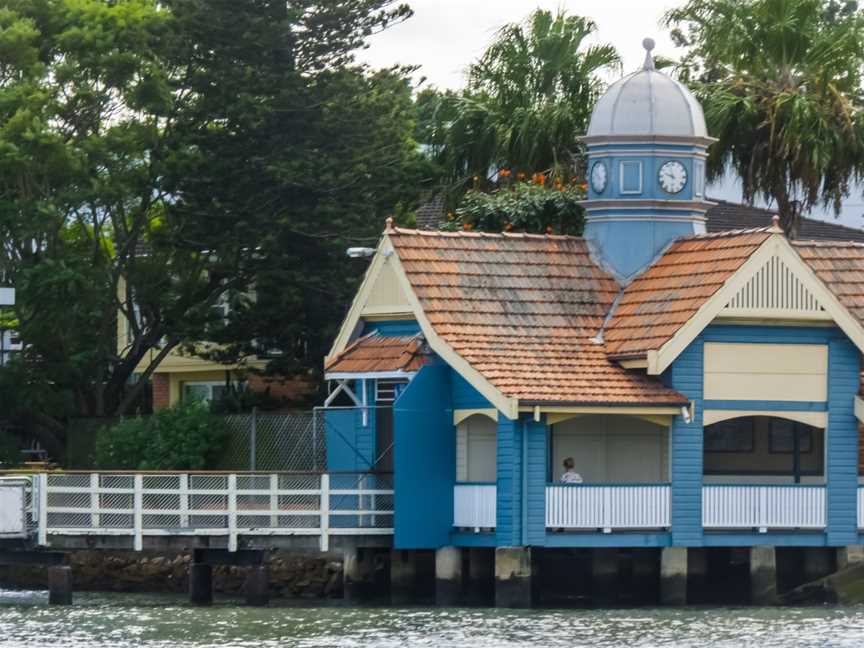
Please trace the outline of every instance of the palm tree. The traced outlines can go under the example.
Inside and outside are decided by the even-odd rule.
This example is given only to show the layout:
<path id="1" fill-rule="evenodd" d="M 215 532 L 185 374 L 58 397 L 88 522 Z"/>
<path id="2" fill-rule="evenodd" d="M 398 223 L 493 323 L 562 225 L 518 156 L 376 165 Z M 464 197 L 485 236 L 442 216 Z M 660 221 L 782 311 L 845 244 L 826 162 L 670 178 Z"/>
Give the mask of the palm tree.
<path id="1" fill-rule="evenodd" d="M 709 153 L 709 178 L 717 178 L 730 168 L 742 178 L 744 198 L 751 203 L 758 196 L 775 202 L 788 237 L 795 238 L 802 213 L 821 203 L 839 213 L 842 199 L 849 195 L 851 183 L 861 178 L 864 167 L 864 121 L 862 117 L 861 71 L 864 64 L 864 20 L 855 3 L 820 0 L 689 0 L 683 7 L 668 12 L 665 23 L 674 28 L 673 37 L 690 50 L 679 69 L 702 102 L 710 134 L 718 138 Z"/>
<path id="2" fill-rule="evenodd" d="M 574 158 L 578 153 L 577 136 L 584 133 L 594 104 L 605 85 L 600 76 L 601 72 L 620 67 L 620 57 L 611 45 L 586 45 L 585 40 L 597 30 L 594 22 L 582 17 L 537 10 L 522 24 L 510 24 L 502 28 L 482 57 L 469 67 L 467 88 L 461 93 L 442 96 L 437 110 L 432 144 L 451 180 L 459 187 L 474 176 L 480 185 L 502 167 L 530 176 L 535 173 L 566 177 L 572 176 Z"/>

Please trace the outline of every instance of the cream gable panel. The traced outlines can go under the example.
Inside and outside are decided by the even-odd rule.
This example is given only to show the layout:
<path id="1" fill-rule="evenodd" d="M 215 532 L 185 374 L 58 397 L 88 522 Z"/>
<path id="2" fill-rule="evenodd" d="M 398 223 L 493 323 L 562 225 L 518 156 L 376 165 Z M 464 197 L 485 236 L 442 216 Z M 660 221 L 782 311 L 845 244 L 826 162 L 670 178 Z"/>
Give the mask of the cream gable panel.
<path id="1" fill-rule="evenodd" d="M 398 280 L 393 263 L 389 263 L 387 258 L 384 263 L 372 286 L 361 311 L 361 315 L 370 315 L 391 314 L 410 313 L 412 309 L 407 297 Z"/>
<path id="2" fill-rule="evenodd" d="M 721 311 L 720 316 L 745 317 L 764 317 L 768 316 L 810 319 L 830 319 L 830 315 L 824 309 L 817 298 L 804 284 L 790 267 L 777 255 L 770 257 L 764 265 L 752 275 Z"/>
<path id="3" fill-rule="evenodd" d="M 704 399 L 710 400 L 825 401 L 827 396 L 828 349 L 826 345 L 810 344 L 770 344 L 718 343 L 706 342 L 704 346 Z"/>

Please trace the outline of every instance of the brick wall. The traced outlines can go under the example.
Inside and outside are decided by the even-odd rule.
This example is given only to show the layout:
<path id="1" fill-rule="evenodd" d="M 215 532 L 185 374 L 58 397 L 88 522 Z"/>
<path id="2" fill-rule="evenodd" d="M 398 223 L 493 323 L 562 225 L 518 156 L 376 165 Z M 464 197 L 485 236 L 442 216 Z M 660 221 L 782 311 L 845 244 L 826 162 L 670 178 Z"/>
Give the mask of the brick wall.
<path id="1" fill-rule="evenodd" d="M 301 377 L 286 379 L 275 377 L 266 377 L 254 374 L 246 375 L 248 389 L 258 392 L 265 392 L 269 387 L 270 395 L 277 399 L 283 399 L 290 402 L 301 401 L 316 393 L 317 383 L 312 379 Z"/>
<path id="2" fill-rule="evenodd" d="M 170 381 L 169 374 L 155 373 L 152 377 L 153 410 L 159 410 L 168 407 L 170 403 Z"/>

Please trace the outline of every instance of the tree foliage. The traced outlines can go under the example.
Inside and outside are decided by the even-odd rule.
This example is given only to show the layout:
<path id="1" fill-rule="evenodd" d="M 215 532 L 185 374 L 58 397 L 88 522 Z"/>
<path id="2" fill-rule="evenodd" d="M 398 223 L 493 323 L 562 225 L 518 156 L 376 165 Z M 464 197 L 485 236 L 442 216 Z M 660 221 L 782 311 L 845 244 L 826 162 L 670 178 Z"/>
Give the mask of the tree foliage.
<path id="1" fill-rule="evenodd" d="M 97 469 L 124 470 L 200 470 L 210 467 L 224 448 L 228 438 L 228 430 L 223 419 L 212 413 L 208 403 L 193 402 L 161 410 L 150 417 L 136 417 L 125 419 L 114 425 L 100 429 L 96 441 L 94 462 Z"/>
<path id="2" fill-rule="evenodd" d="M 222 343 L 222 359 L 237 360 L 260 348 L 275 349 L 283 369 L 295 371 L 319 364 L 322 348 L 362 270 L 342 259 L 347 242 L 371 240 L 380 232 L 385 215 L 416 199 L 427 168 L 412 138 L 415 126 L 405 69 L 372 72 L 353 63 L 353 53 L 368 35 L 410 15 L 409 8 L 388 0 L 340 0 L 336 2 L 256 0 L 7 0 L 0 11 L 0 229 L 3 273 L 17 288 L 15 316 L 28 358 L 9 369 L 8 413 L 39 424 L 38 437 L 53 454 L 59 454 L 63 417 L 120 415 L 133 409 L 151 371 L 175 348 L 206 354 L 195 342 L 206 338 Z M 226 299 L 234 306 L 226 321 L 213 307 Z M 118 318 L 129 322 L 128 331 L 118 330 Z"/>
<path id="3" fill-rule="evenodd" d="M 510 176 L 507 172 L 504 178 L 499 178 L 499 185 L 490 191 L 470 190 L 466 192 L 458 208 L 448 214 L 446 229 L 455 230 L 462 229 L 469 230 L 474 229 L 491 232 L 545 232 L 578 236 L 582 234 L 584 223 L 584 211 L 579 203 L 586 198 L 586 188 L 582 183 L 571 182 L 566 184 L 557 180 L 548 183 L 542 174 L 536 174 L 530 179 L 520 178 L 510 181 Z"/>
<path id="4" fill-rule="evenodd" d="M 855 3 L 824 0 L 689 0 L 683 7 L 670 11 L 666 18 L 678 43 L 689 49 L 680 66 L 683 77 L 695 91 L 704 108 L 710 133 L 719 139 L 710 149 L 708 176 L 715 179 L 731 167 L 742 179 L 745 200 L 752 201 L 759 195 L 775 202 L 781 217 L 781 224 L 792 238 L 796 234 L 801 213 L 821 203 L 839 212 L 842 199 L 850 194 L 850 184 L 861 177 L 864 154 L 864 122 L 862 118 L 861 73 L 864 62 L 864 20 Z"/>
<path id="5" fill-rule="evenodd" d="M 438 97 L 430 143 L 452 184 L 457 187 L 472 186 L 472 177 L 480 178 L 482 189 L 500 167 L 530 175 L 540 172 L 551 178 L 569 179 L 581 155 L 576 138 L 585 132 L 594 103 L 605 88 L 600 73 L 620 67 L 620 58 L 611 44 L 588 45 L 587 41 L 596 31 L 596 24 L 586 18 L 536 9 L 523 24 L 509 24 L 502 28 L 480 59 L 469 67 L 467 88 L 459 94 L 445 94 Z"/>

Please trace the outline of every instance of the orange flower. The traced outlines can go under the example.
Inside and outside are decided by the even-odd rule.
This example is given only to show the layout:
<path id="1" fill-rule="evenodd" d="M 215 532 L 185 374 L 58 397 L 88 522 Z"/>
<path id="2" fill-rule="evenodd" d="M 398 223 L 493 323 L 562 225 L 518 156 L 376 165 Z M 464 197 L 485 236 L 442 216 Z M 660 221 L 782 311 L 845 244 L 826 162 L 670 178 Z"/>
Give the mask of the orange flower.
<path id="1" fill-rule="evenodd" d="M 510 170 L 506 168 L 501 168 L 503 169 L 499 169 L 498 173 L 500 177 L 505 178 L 510 176 L 511 175 L 511 171 Z"/>
<path id="2" fill-rule="evenodd" d="M 520 171 L 520 172 L 517 173 L 517 179 L 520 180 L 524 180 L 526 176 L 525 177 L 525 173 Z"/>
<path id="3" fill-rule="evenodd" d="M 467 223 L 463 223 L 463 230 L 468 231 L 472 229 L 472 225 L 471 224 L 466 222 Z"/>
<path id="4" fill-rule="evenodd" d="M 512 223 L 508 223 L 510 222 L 504 224 L 504 231 L 507 232 L 508 232 L 512 231 L 513 227 Z"/>
<path id="5" fill-rule="evenodd" d="M 580 182 L 579 188 L 584 191 L 585 190 L 587 190 L 588 186 L 588 184 L 584 182 L 582 182 L 581 184 Z"/>

